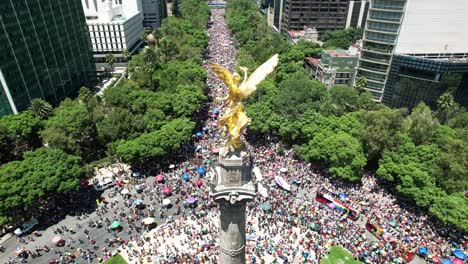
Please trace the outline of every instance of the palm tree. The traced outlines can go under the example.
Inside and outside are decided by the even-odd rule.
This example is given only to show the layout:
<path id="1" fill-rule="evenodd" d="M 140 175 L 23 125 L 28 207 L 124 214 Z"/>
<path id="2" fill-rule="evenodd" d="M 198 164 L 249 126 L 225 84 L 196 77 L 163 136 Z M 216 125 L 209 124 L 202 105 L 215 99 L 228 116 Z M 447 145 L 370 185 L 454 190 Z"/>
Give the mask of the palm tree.
<path id="1" fill-rule="evenodd" d="M 113 65 L 115 62 L 115 56 L 111 53 L 110 53 L 106 55 L 105 57 L 105 61 L 110 67 L 112 72 Z"/>
<path id="2" fill-rule="evenodd" d="M 40 98 L 35 98 L 31 100 L 31 103 L 28 109 L 38 117 L 44 119 L 48 117 L 49 117 L 53 110 L 53 108 L 50 103 Z"/>
<path id="3" fill-rule="evenodd" d="M 362 93 L 367 84 L 367 80 L 365 76 L 363 76 L 358 80 L 356 81 L 355 86 L 355 87 L 358 92 L 358 93 Z"/>
<path id="4" fill-rule="evenodd" d="M 122 55 L 125 59 L 126 60 L 128 61 L 131 56 L 131 55 L 128 49 L 124 49 L 122 52 Z"/>

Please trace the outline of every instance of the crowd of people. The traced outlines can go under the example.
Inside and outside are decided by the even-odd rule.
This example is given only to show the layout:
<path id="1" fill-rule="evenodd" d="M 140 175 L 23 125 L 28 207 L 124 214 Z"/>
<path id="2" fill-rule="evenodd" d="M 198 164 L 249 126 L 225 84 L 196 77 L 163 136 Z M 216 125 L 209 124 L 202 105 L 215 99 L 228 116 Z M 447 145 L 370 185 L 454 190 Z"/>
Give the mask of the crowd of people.
<path id="1" fill-rule="evenodd" d="M 267 195 L 258 195 L 253 202 L 248 204 L 246 229 L 247 237 L 246 254 L 249 263 L 317 263 L 326 256 L 332 245 L 339 245 L 346 249 L 357 259 L 366 263 L 403 263 L 407 255 L 424 247 L 428 252 L 422 255 L 429 261 L 436 262 L 443 258 L 452 258 L 452 248 L 457 247 L 466 252 L 467 248 L 466 238 L 461 234 L 452 235 L 449 230 L 434 223 L 426 214 L 411 206 L 398 201 L 395 196 L 381 187 L 372 175 L 365 175 L 361 184 L 353 185 L 334 180 L 327 175 L 327 170 L 296 159 L 292 150 L 279 150 L 276 136 L 270 135 L 263 138 L 248 137 L 245 141 L 255 167 L 259 168 L 263 176 L 254 180 L 266 189 Z M 89 226 L 77 226 L 72 228 L 83 230 L 85 237 L 72 238 L 70 227 L 61 227 L 57 232 L 67 238 L 64 247 L 46 248 L 55 251 L 57 263 L 90 263 L 101 262 L 118 252 L 131 263 L 218 263 L 219 213 L 216 204 L 211 197 L 213 169 L 217 164 L 219 147 L 224 139 L 217 123 L 218 116 L 223 110 L 223 103 L 216 100 L 228 92 L 225 86 L 205 63 L 208 74 L 207 84 L 208 100 L 200 114 L 200 130 L 193 137 L 191 150 L 186 145 L 181 153 L 192 153 L 176 157 L 167 166 L 151 167 L 145 172 L 126 181 L 117 177 L 117 184 L 104 199 L 99 200 L 93 221 L 85 221 Z M 234 72 L 236 52 L 233 39 L 225 23 L 223 9 L 213 9 L 208 30 L 210 40 L 205 56 L 205 60 L 217 63 Z M 316 192 L 326 193 L 355 209 L 360 217 L 357 221 L 351 219 L 342 211 L 314 200 Z M 385 229 L 393 231 L 394 241 L 379 239 L 364 229 L 368 219 Z M 96 235 L 86 230 L 92 226 L 102 226 L 106 231 L 104 244 L 98 244 Z M 280 176 L 292 186 L 288 192 L 276 184 L 274 176 Z M 91 243 L 90 247 L 73 246 L 85 239 Z M 141 175 L 150 173 L 152 177 L 146 178 Z"/>
<path id="2" fill-rule="evenodd" d="M 247 208 L 247 251 L 248 261 L 252 263 L 318 263 L 321 258 L 325 257 L 332 245 L 340 245 L 350 251 L 355 258 L 367 263 L 402 263 L 421 247 L 426 248 L 429 253 L 420 255 L 430 261 L 438 262 L 443 258 L 452 258 L 452 247 L 467 248 L 466 241 L 462 236 L 454 237 L 448 236 L 443 227 L 436 225 L 426 214 L 411 206 L 400 202 L 390 193 L 379 187 L 373 175 L 366 175 L 360 185 L 352 185 L 333 180 L 327 175 L 327 171 L 296 159 L 292 151 L 288 150 L 279 153 L 276 139 L 271 135 L 266 138 L 249 137 L 246 143 L 255 165 L 264 173 L 260 183 L 267 189 L 268 195 L 264 197 L 260 195 Z M 227 92 L 226 87 L 205 63 L 208 74 L 207 87 L 210 100 L 205 111 L 201 113 L 202 124 L 199 131 L 194 137 L 195 156 L 189 161 L 176 165 L 173 170 L 159 172 L 167 177 L 178 200 L 184 200 L 188 194 L 197 197 L 198 206 L 167 225 L 149 232 L 145 243 L 145 237 L 135 243 L 141 245 L 141 251 L 136 247 L 124 249 L 135 262 L 175 263 L 217 263 L 218 248 L 219 217 L 217 209 L 210 196 L 209 173 L 199 174 L 195 171 L 202 165 L 208 173 L 218 160 L 217 153 L 222 142 L 221 131 L 216 122 L 218 114 L 223 108 L 222 103 L 214 100 L 224 96 Z M 209 30 L 210 40 L 205 60 L 220 64 L 232 72 L 235 65 L 235 53 L 234 40 L 230 34 L 223 17 L 224 9 L 213 9 Z M 314 194 L 318 191 L 326 193 L 338 198 L 342 195 L 341 201 L 354 207 L 360 216 L 360 220 L 354 221 L 346 217 L 343 212 L 314 201 Z M 367 232 L 364 226 L 367 220 L 372 221 L 384 229 L 393 231 L 393 239 L 382 240 Z M 296 182 L 290 191 L 285 191 L 275 183 L 274 176 L 282 176 L 288 183 Z M 199 187 L 194 183 L 197 178 L 203 179 L 203 186 Z M 155 193 L 161 195 L 163 186 L 156 185 Z M 185 174 L 189 174 L 192 180 L 185 181 L 180 178 Z M 272 209 L 264 210 L 262 204 L 269 204 Z M 164 197 L 159 197 L 155 200 L 161 202 Z"/>

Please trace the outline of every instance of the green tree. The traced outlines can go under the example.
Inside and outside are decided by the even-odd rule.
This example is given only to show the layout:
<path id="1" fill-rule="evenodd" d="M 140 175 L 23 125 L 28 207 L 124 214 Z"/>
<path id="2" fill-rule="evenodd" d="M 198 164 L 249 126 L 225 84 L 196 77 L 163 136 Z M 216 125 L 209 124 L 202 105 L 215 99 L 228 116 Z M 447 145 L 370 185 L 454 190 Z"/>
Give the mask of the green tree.
<path id="1" fill-rule="evenodd" d="M 69 99 L 65 99 L 55 110 L 53 115 L 45 122 L 45 129 L 40 132 L 42 139 L 50 147 L 60 149 L 70 154 L 79 155 L 87 160 L 94 158 L 96 149 L 97 135 L 95 131 L 95 123 L 85 104 Z"/>
<path id="2" fill-rule="evenodd" d="M 435 132 L 439 125 L 439 123 L 437 119 L 433 117 L 432 112 L 429 107 L 423 103 L 419 103 L 413 110 L 410 116 L 406 120 L 406 126 L 409 134 L 412 138 L 415 143 L 419 145 L 420 144 L 430 143 L 431 140 Z"/>
<path id="3" fill-rule="evenodd" d="M 332 175 L 348 181 L 357 181 L 361 179 L 363 174 L 363 169 L 366 164 L 366 160 L 359 140 L 344 132 L 332 133 L 334 132 L 325 132 L 316 134 L 314 138 L 306 144 L 299 147 L 299 155 L 306 160 L 326 162 L 330 164 L 330 168 L 329 170 Z"/>
<path id="4" fill-rule="evenodd" d="M 189 139 L 195 126 L 195 123 L 185 118 L 179 118 L 181 119 L 176 119 L 162 126 L 160 130 L 148 133 L 145 133 L 138 137 L 132 140 L 122 141 L 118 144 L 116 151 L 118 156 L 122 157 L 125 162 L 136 163 L 140 164 L 151 159 L 157 158 L 179 150 Z"/>
<path id="5" fill-rule="evenodd" d="M 361 93 L 365 90 L 364 89 L 367 85 L 367 80 L 365 76 L 360 77 L 356 82 L 355 85 L 356 90 L 360 93 Z"/>
<path id="6" fill-rule="evenodd" d="M 395 110 L 388 108 L 384 108 L 377 111 L 371 111 L 363 112 L 362 117 L 362 122 L 363 126 L 361 134 L 361 139 L 368 159 L 376 161 L 379 160 L 385 150 L 393 149 L 401 143 L 401 138 L 400 134 L 403 130 L 403 125 L 404 119 L 402 110 Z"/>
<path id="7" fill-rule="evenodd" d="M 38 117 L 42 119 L 45 119 L 50 116 L 53 110 L 52 106 L 46 101 L 40 98 L 35 98 L 31 100 L 31 103 L 28 109 Z"/>
<path id="8" fill-rule="evenodd" d="M 458 103 L 456 103 L 452 94 L 448 93 L 444 93 L 438 98 L 437 103 L 437 108 L 436 115 L 438 119 L 442 124 L 446 124 L 452 119 L 459 114 L 460 110 Z"/>
<path id="9" fill-rule="evenodd" d="M 112 72 L 113 70 L 113 66 L 116 60 L 115 56 L 111 53 L 107 53 L 109 54 L 106 54 L 105 59 L 105 64 L 106 62 L 109 66 Z"/>
<path id="10" fill-rule="evenodd" d="M 14 215 L 17 210 L 23 210 L 21 214 L 32 214 L 37 210 L 35 205 L 41 198 L 60 193 L 65 193 L 77 190 L 79 187 L 79 182 L 84 173 L 81 167 L 81 161 L 79 157 L 66 154 L 62 150 L 41 148 L 31 152 L 25 152 L 23 161 L 15 161 L 7 163 L 0 167 L 0 199 L 3 201 L 0 204 L 0 215 Z"/>
<path id="11" fill-rule="evenodd" d="M 324 43 L 322 47 L 326 49 L 335 49 L 339 48 L 343 49 L 347 49 L 358 40 L 362 39 L 363 33 L 363 28 L 350 28 L 352 27 L 344 29 L 332 31 L 328 31 L 320 38 Z"/>
<path id="12" fill-rule="evenodd" d="M 0 137 L 1 141 L 0 148 L 0 164 L 13 160 L 20 159 L 24 151 L 30 150 L 39 147 L 41 143 L 38 133 L 42 126 L 41 120 L 28 110 L 15 115 L 11 115 L 0 117 Z"/>
<path id="13" fill-rule="evenodd" d="M 466 232 L 468 231 L 468 220 L 466 217 L 468 214 L 468 207 L 466 202 L 466 198 L 462 192 L 456 193 L 449 196 L 443 196 L 435 198 L 435 199 L 429 210 L 432 215 L 433 215 L 444 223 L 448 224 Z"/>
<path id="14" fill-rule="evenodd" d="M 131 55 L 128 49 L 124 49 L 122 52 L 123 59 L 124 58 L 127 62 L 131 57 Z"/>

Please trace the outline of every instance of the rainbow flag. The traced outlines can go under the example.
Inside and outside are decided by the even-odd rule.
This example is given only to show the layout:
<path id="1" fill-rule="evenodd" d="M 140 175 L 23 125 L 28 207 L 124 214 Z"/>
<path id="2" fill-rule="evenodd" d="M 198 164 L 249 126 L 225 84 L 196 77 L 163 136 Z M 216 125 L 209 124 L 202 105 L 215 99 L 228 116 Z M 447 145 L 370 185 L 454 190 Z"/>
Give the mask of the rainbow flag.
<path id="1" fill-rule="evenodd" d="M 343 212 L 347 212 L 348 210 L 346 206 L 339 201 L 335 199 L 333 201 L 334 205 L 335 203 L 335 208 Z"/>

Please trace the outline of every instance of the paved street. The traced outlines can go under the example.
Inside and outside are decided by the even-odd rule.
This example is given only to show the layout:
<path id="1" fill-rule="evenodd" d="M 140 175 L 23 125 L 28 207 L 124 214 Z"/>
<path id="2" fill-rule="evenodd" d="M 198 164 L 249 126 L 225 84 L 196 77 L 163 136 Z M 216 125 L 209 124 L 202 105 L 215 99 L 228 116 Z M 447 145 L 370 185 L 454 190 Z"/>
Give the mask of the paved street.
<path id="1" fill-rule="evenodd" d="M 37 237 L 30 235 L 23 238 L 28 242 L 22 243 L 18 242 L 17 237 L 13 236 L 2 245 L 6 248 L 5 252 L 0 254 L 0 263 L 8 263 L 9 257 L 18 261 L 20 261 L 14 253 L 17 246 L 24 244 L 27 250 L 33 252 L 36 247 L 42 248 L 46 245 L 51 249 L 49 253 L 41 251 L 42 256 L 36 258 L 28 257 L 27 262 L 36 264 L 48 263 L 52 259 L 57 259 L 65 252 L 70 252 L 75 255 L 78 248 L 84 249 L 88 249 L 98 256 L 102 255 L 102 246 L 107 244 L 105 240 L 112 239 L 113 233 L 108 230 L 106 225 L 101 228 L 87 226 L 90 221 L 96 222 L 100 219 L 108 218 L 112 222 L 115 217 L 114 210 L 109 210 L 100 216 L 95 212 L 83 217 L 69 216 L 57 223 L 44 230 L 37 228 L 35 230 L 41 233 L 42 237 Z M 142 182 L 131 184 L 128 187 L 134 199 L 139 199 L 143 200 L 143 204 L 154 206 L 155 212 L 160 208 L 159 203 L 154 201 L 150 201 L 150 196 L 136 193 L 135 188 L 136 184 L 151 186 L 154 184 L 154 177 L 142 178 Z M 104 191 L 102 197 L 106 197 L 109 204 L 114 203 L 113 208 L 119 208 L 123 211 L 125 215 L 131 214 L 131 210 L 135 207 L 133 204 L 130 206 L 125 205 L 123 196 L 119 194 L 112 198 L 108 198 L 110 193 L 115 189 L 111 188 Z M 57 235 L 53 231 L 62 226 L 73 229 L 76 233 L 66 232 L 59 234 L 66 241 L 68 245 L 63 247 L 55 247 L 51 241 L 53 237 Z M 134 236 L 136 232 L 132 232 L 127 229 L 128 225 L 124 218 L 120 218 L 123 227 L 123 231 L 115 233 L 120 239 L 128 241 L 132 235 Z M 98 263 L 95 256 L 89 260 L 79 257 L 76 259 L 77 263 Z M 96 251 L 84 232 L 86 228 L 89 232 L 90 239 L 95 240 L 95 245 L 101 245 Z M 113 247 L 106 246 L 107 251 L 111 251 L 119 246 L 115 243 Z M 164 211 L 173 216 L 175 206 L 170 209 Z M 166 220 L 156 217 L 158 225 L 162 224 Z M 33 237 L 34 241 L 27 241 L 29 237 Z M 79 243 L 79 238 L 83 239 L 83 243 Z M 55 248 L 59 251 L 57 253 L 53 252 Z M 187 210 L 183 206 L 181 210 Z M 103 208 L 102 203 L 99 208 Z M 122 189 L 115 186 L 116 189 Z"/>

